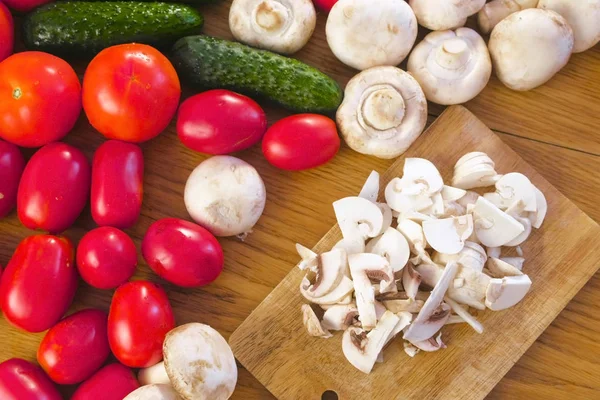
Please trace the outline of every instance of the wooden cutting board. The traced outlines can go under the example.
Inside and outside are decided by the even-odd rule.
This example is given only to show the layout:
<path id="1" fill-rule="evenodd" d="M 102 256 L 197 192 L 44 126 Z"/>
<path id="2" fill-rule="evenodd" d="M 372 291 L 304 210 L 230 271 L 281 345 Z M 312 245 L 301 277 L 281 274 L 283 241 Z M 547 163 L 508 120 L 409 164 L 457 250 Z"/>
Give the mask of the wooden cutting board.
<path id="1" fill-rule="evenodd" d="M 341 347 L 341 332 L 329 339 L 309 337 L 303 327 L 300 309 L 305 301 L 299 292 L 299 284 L 304 273 L 290 264 L 291 271 L 230 337 L 230 343 L 238 360 L 279 399 L 304 400 L 320 399 L 325 391 L 335 391 L 341 400 L 356 399 L 483 399 L 595 272 L 600 266 L 599 226 L 552 186 L 480 121 L 462 106 L 448 108 L 415 143 L 404 156 L 400 157 L 382 176 L 382 190 L 390 179 L 401 175 L 405 157 L 422 157 L 430 160 L 439 168 L 446 182 L 450 181 L 454 163 L 467 151 L 484 151 L 495 161 L 498 173 L 523 172 L 547 197 L 549 210 L 542 229 L 533 233 L 523 247 L 526 259 L 524 270 L 534 282 L 527 298 L 514 308 L 499 312 L 479 312 L 477 318 L 484 324 L 485 332 L 479 336 L 466 324 L 443 327 L 443 339 L 449 348 L 433 353 L 421 353 L 412 359 L 403 352 L 402 340 L 395 340 L 384 352 L 385 363 L 376 365 L 369 376 L 358 371 L 345 360 Z M 342 237 L 336 225 L 315 246 L 315 252 L 326 252 Z M 349 191 L 348 196 L 357 195 Z"/>

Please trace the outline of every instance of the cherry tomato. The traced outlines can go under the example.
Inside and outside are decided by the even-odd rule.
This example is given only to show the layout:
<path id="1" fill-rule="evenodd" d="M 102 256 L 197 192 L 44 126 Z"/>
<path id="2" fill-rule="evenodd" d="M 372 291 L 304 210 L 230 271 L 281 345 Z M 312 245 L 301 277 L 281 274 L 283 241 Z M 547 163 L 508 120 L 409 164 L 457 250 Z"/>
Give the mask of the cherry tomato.
<path id="1" fill-rule="evenodd" d="M 184 220 L 173 218 L 165 218 L 153 223 L 145 234 L 142 244 L 142 253 L 145 260 L 153 271 L 166 280 L 177 285 L 185 287 L 195 287 L 205 285 L 214 281 L 223 270 L 223 254 L 222 249 L 218 241 L 210 232 L 198 225 Z"/>
<path id="2" fill-rule="evenodd" d="M 269 128 L 263 139 L 262 148 L 265 157 L 272 165 L 285 170 L 304 170 L 320 166 L 331 160 L 336 154 L 340 146 L 340 141 L 337 131 L 335 122 L 325 116 L 314 114 L 299 114 L 282 119 Z"/>
<path id="3" fill-rule="evenodd" d="M 185 146 L 196 151 L 209 154 L 221 155 L 243 150 L 248 148 L 259 142 L 267 129 L 267 119 L 264 111 L 256 102 L 248 97 L 226 90 L 217 89 L 208 91 L 191 97 L 184 101 L 179 108 L 177 123 L 177 132 L 179 138 Z"/>
<path id="4" fill-rule="evenodd" d="M 6 58 L 11 55 L 13 51 L 14 41 L 14 30 L 13 19 L 11 14 L 7 7 L 0 1 L 0 62 Z"/>
<path id="5" fill-rule="evenodd" d="M 118 363 L 113 363 L 104 367 L 97 372 L 90 378 L 81 384 L 71 398 L 71 400 L 121 400 L 140 386 L 133 372 L 128 368 Z"/>
<path id="6" fill-rule="evenodd" d="M 17 358 L 13 358 L 0 363 L 0 399 L 5 400 L 62 400 L 62 397 L 52 382 L 45 374 L 41 368 L 25 360 Z"/>
<path id="7" fill-rule="evenodd" d="M 316 7 L 325 12 L 329 13 L 333 7 L 338 1 L 339 0 L 313 0 L 314 3 Z"/>
<path id="8" fill-rule="evenodd" d="M 84 281 L 94 287 L 101 289 L 112 289 L 126 282 L 134 274 L 137 264 L 136 248 L 132 239 L 125 233 L 116 228 L 108 227 L 101 227 L 88 232 L 81 240 L 77 249 L 77 264 L 79 272 Z"/>
<path id="9" fill-rule="evenodd" d="M 101 145 L 96 151 L 93 160 L 91 194 L 91 211 L 94 221 L 100 226 L 111 226 L 121 229 L 127 229 L 134 225 L 139 217 L 142 205 L 143 191 L 143 179 L 144 163 L 142 151 L 138 145 L 114 140 L 110 140 Z"/>
<path id="10" fill-rule="evenodd" d="M 143 368 L 151 366 L 161 361 L 162 357 L 162 344 L 167 333 L 176 326 L 172 310 L 166 293 L 159 285 L 146 281 L 135 281 L 126 283 L 115 290 L 110 307 L 108 323 L 108 336 L 111 349 L 118 360 L 125 365 L 134 368 Z"/>
<path id="11" fill-rule="evenodd" d="M 38 362 L 52 380 L 59 384 L 76 384 L 88 378 L 102 366 L 110 352 L 107 335 L 107 314 L 103 311 L 96 309 L 87 309 L 75 313 L 65 318 L 49 330 L 41 341 L 37 354 Z"/>
<path id="12" fill-rule="evenodd" d="M 9 214 L 16 204 L 19 183 L 25 164 L 24 159 L 18 147 L 10 143 L 0 140 L 0 219 Z"/>
<path id="13" fill-rule="evenodd" d="M 57 141 L 64 137 L 75 125 L 81 110 L 81 86 L 78 78 L 71 66 L 62 59 L 43 52 L 23 52 L 12 55 L 0 63 L 0 137 L 19 146 L 26 147 L 39 147 L 51 142 Z"/>
<path id="14" fill-rule="evenodd" d="M 85 73 L 83 83 L 83 106 L 91 125 L 109 139 L 117 139 L 130 142 L 144 142 L 156 136 L 166 128 L 176 112 L 181 92 L 179 79 L 173 66 L 165 56 L 151 46 L 140 44 L 126 44 L 109 47 L 103 50 L 90 62 Z"/>
<path id="15" fill-rule="evenodd" d="M 0 306 L 7 320 L 14 325 L 29 332 L 40 332 L 48 329 L 58 322 L 70 306 L 76 291 L 78 280 L 76 269 L 74 263 L 74 250 L 71 243 L 67 238 L 48 235 L 35 235 L 24 239 L 17 247 L 0 280 Z"/>
<path id="16" fill-rule="evenodd" d="M 55 233 L 62 232 L 73 224 L 87 203 L 90 187 L 90 165 L 84 154 L 79 150 L 67 144 L 59 142 L 46 145 L 35 153 L 27 164 L 21 178 L 18 190 L 17 203 L 18 216 L 23 225 L 31 229 L 40 229 Z"/>
<path id="17" fill-rule="evenodd" d="M 23 12 L 27 12 L 41 5 L 42 5 L 50 2 L 54 0 L 3 0 L 3 2 L 7 4 L 10 8 L 16 11 Z"/>

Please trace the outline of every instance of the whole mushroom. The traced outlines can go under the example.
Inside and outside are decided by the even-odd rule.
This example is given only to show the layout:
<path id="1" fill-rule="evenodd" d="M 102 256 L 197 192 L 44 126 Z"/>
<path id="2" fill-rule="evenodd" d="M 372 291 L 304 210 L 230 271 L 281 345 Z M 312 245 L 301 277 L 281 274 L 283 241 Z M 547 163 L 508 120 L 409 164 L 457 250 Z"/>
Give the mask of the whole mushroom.
<path id="1" fill-rule="evenodd" d="M 434 31 L 452 29 L 464 26 L 468 17 L 478 12 L 485 4 L 487 0 L 408 0 L 415 14 L 420 25 Z"/>
<path id="2" fill-rule="evenodd" d="M 151 384 L 140 387 L 134 391 L 128 394 L 123 400 L 182 400 L 175 390 L 168 384 Z M 108 387 L 107 390 L 111 390 Z"/>
<path id="3" fill-rule="evenodd" d="M 555 11 L 566 19 L 573 30 L 574 36 L 574 42 L 573 53 L 577 53 L 585 51 L 597 44 L 600 40 L 600 0 L 540 0 L 537 7 L 542 9 Z"/>
<path id="4" fill-rule="evenodd" d="M 516 12 L 529 8 L 535 8 L 538 3 L 538 0 L 492 0 L 484 5 L 482 9 L 478 13 L 478 22 L 480 30 L 484 34 L 489 34 L 498 23 L 509 15 Z"/>

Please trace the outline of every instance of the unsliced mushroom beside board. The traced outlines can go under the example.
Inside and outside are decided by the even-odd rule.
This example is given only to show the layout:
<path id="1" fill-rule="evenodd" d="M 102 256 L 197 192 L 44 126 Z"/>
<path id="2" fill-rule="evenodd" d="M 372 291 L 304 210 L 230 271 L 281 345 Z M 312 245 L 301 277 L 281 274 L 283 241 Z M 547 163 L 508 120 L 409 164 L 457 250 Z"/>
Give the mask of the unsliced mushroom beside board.
<path id="1" fill-rule="evenodd" d="M 300 285 L 301 295 L 311 303 L 302 305 L 302 318 L 309 335 L 324 338 L 335 338 L 335 331 L 344 331 L 341 350 L 351 364 L 364 373 L 370 373 L 377 361 L 383 361 L 382 349 L 395 337 L 403 337 L 405 353 L 413 357 L 420 351 L 430 352 L 445 349 L 441 330 L 446 324 L 467 323 L 478 333 L 483 333 L 485 327 L 469 312 L 469 308 L 494 311 L 505 310 L 518 304 L 530 290 L 532 282 L 523 270 L 525 259 L 519 246 L 542 224 L 547 212 L 547 202 L 542 192 L 523 174 L 514 171 L 501 176 L 496 172 L 494 161 L 483 152 L 472 152 L 461 157 L 456 163 L 452 181 L 457 187 L 444 185 L 442 177 L 435 165 L 426 159 L 406 158 L 402 177 L 393 178 L 384 189 L 385 202 L 377 202 L 379 190 L 379 173 L 372 172 L 358 196 L 337 200 L 333 205 L 343 238 L 328 252 L 317 254 L 298 243 L 297 250 L 302 259 L 299 268 L 307 272 Z M 514 247 L 519 257 L 502 257 L 503 248 Z M 492 186 L 496 189 L 481 195 L 469 189 Z M 313 308 L 312 303 L 323 311 Z"/>

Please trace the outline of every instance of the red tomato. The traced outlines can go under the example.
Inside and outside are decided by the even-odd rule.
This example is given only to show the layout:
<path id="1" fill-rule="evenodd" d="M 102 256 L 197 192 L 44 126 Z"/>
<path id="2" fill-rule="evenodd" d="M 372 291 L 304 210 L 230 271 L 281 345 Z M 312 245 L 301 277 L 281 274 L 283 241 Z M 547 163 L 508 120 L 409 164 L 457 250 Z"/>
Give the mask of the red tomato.
<path id="1" fill-rule="evenodd" d="M 339 0 L 313 0 L 314 3 L 316 7 L 317 7 L 321 10 L 326 12 L 329 13 L 333 7 L 338 1 Z"/>
<path id="2" fill-rule="evenodd" d="M 259 142 L 267 129 L 267 119 L 264 111 L 256 102 L 248 97 L 226 90 L 217 89 L 208 91 L 191 97 L 184 101 L 180 106 L 177 120 L 177 132 L 179 138 L 185 146 L 196 151 L 209 154 L 221 155 L 243 150 L 248 148 Z"/>
<path id="3" fill-rule="evenodd" d="M 145 234 L 142 244 L 142 253 L 145 260 L 153 271 L 166 280 L 177 285 L 185 287 L 195 287 L 205 285 L 214 281 L 223 270 L 223 254 L 222 249 L 218 241 L 210 232 L 198 225 L 184 220 L 173 218 L 165 218 L 153 223 Z"/>
<path id="4" fill-rule="evenodd" d="M 16 11 L 23 12 L 27 12 L 39 6 L 54 1 L 52 0 L 3 0 L 3 2 L 7 4 L 10 8 Z"/>
<path id="5" fill-rule="evenodd" d="M 87 309 L 75 313 L 65 318 L 49 330 L 41 341 L 37 354 L 38 362 L 52 380 L 59 384 L 76 384 L 88 378 L 103 365 L 110 353 L 107 335 L 107 314 L 103 311 L 95 309 Z"/>
<path id="6" fill-rule="evenodd" d="M 0 219 L 9 214 L 16 204 L 18 186 L 25 164 L 24 159 L 18 147 L 10 143 L 0 140 Z"/>
<path id="7" fill-rule="evenodd" d="M 162 344 L 167 333 L 176 326 L 169 300 L 165 292 L 159 285 L 146 281 L 133 281 L 120 286 L 114 293 L 110 307 L 108 323 L 108 336 L 111 349 L 113 353 L 120 362 L 127 366 L 135 368 L 143 368 L 151 366 L 161 361 L 162 357 Z"/>
<path id="8" fill-rule="evenodd" d="M 173 66 L 165 56 L 151 46 L 140 44 L 126 44 L 109 47 L 103 50 L 90 62 L 85 73 L 83 83 L 83 106 L 91 125 L 109 139 L 116 139 L 132 142 L 144 142 L 156 136 L 166 128 L 176 112 L 181 92 L 179 79 Z"/>
<path id="9" fill-rule="evenodd" d="M 62 400 L 62 397 L 50 379 L 46 376 L 41 368 L 25 360 L 17 358 L 12 358 L 0 364 L 0 399 L 5 400 Z"/>
<path id="10" fill-rule="evenodd" d="M 48 235 L 35 235 L 24 239 L 17 247 L 0 280 L 0 306 L 7 320 L 16 326 L 29 332 L 40 332 L 50 328 L 60 320 L 72 302 L 77 287 L 78 279 L 74 261 L 74 250 L 72 244 L 67 238 Z"/>
<path id="11" fill-rule="evenodd" d="M 94 221 L 100 226 L 111 226 L 121 229 L 126 229 L 132 227 L 139 217 L 143 198 L 143 179 L 144 163 L 142 151 L 138 145 L 114 140 L 110 140 L 101 145 L 96 151 L 93 160 L 91 194 L 91 211 Z"/>
<path id="12" fill-rule="evenodd" d="M 71 398 L 71 400 L 121 400 L 140 386 L 133 372 L 128 368 L 118 363 L 114 363 L 104 367 L 97 372 L 90 378 L 81 384 Z"/>
<path id="13" fill-rule="evenodd" d="M 340 146 L 340 141 L 335 122 L 325 116 L 314 114 L 299 114 L 282 119 L 269 128 L 263 139 L 262 148 L 265 157 L 272 165 L 285 170 L 304 170 L 320 166 L 331 160 L 336 154 Z"/>
<path id="14" fill-rule="evenodd" d="M 87 203 L 90 187 L 90 165 L 84 154 L 79 150 L 67 144 L 59 142 L 46 145 L 35 153 L 27 164 L 21 178 L 18 190 L 17 203 L 18 216 L 23 225 L 31 229 L 40 229 L 55 233 L 62 232 L 73 224 Z"/>
<path id="15" fill-rule="evenodd" d="M 6 58 L 11 55 L 13 51 L 14 41 L 14 28 L 12 15 L 8 9 L 4 4 L 0 2 L 0 62 Z"/>
<path id="16" fill-rule="evenodd" d="M 112 289 L 126 282 L 134 274 L 137 264 L 136 248 L 132 239 L 125 233 L 115 228 L 109 227 L 102 227 L 93 230 L 84 235 L 77 248 L 77 264 L 79 272 L 84 281 L 94 287 L 102 289 Z"/>
<path id="17" fill-rule="evenodd" d="M 0 137 L 19 146 L 26 147 L 39 147 L 51 142 L 57 141 L 64 137 L 75 125 L 81 110 L 81 86 L 78 78 L 71 66 L 62 59 L 43 52 L 23 52 L 12 55 L 0 63 Z"/>

